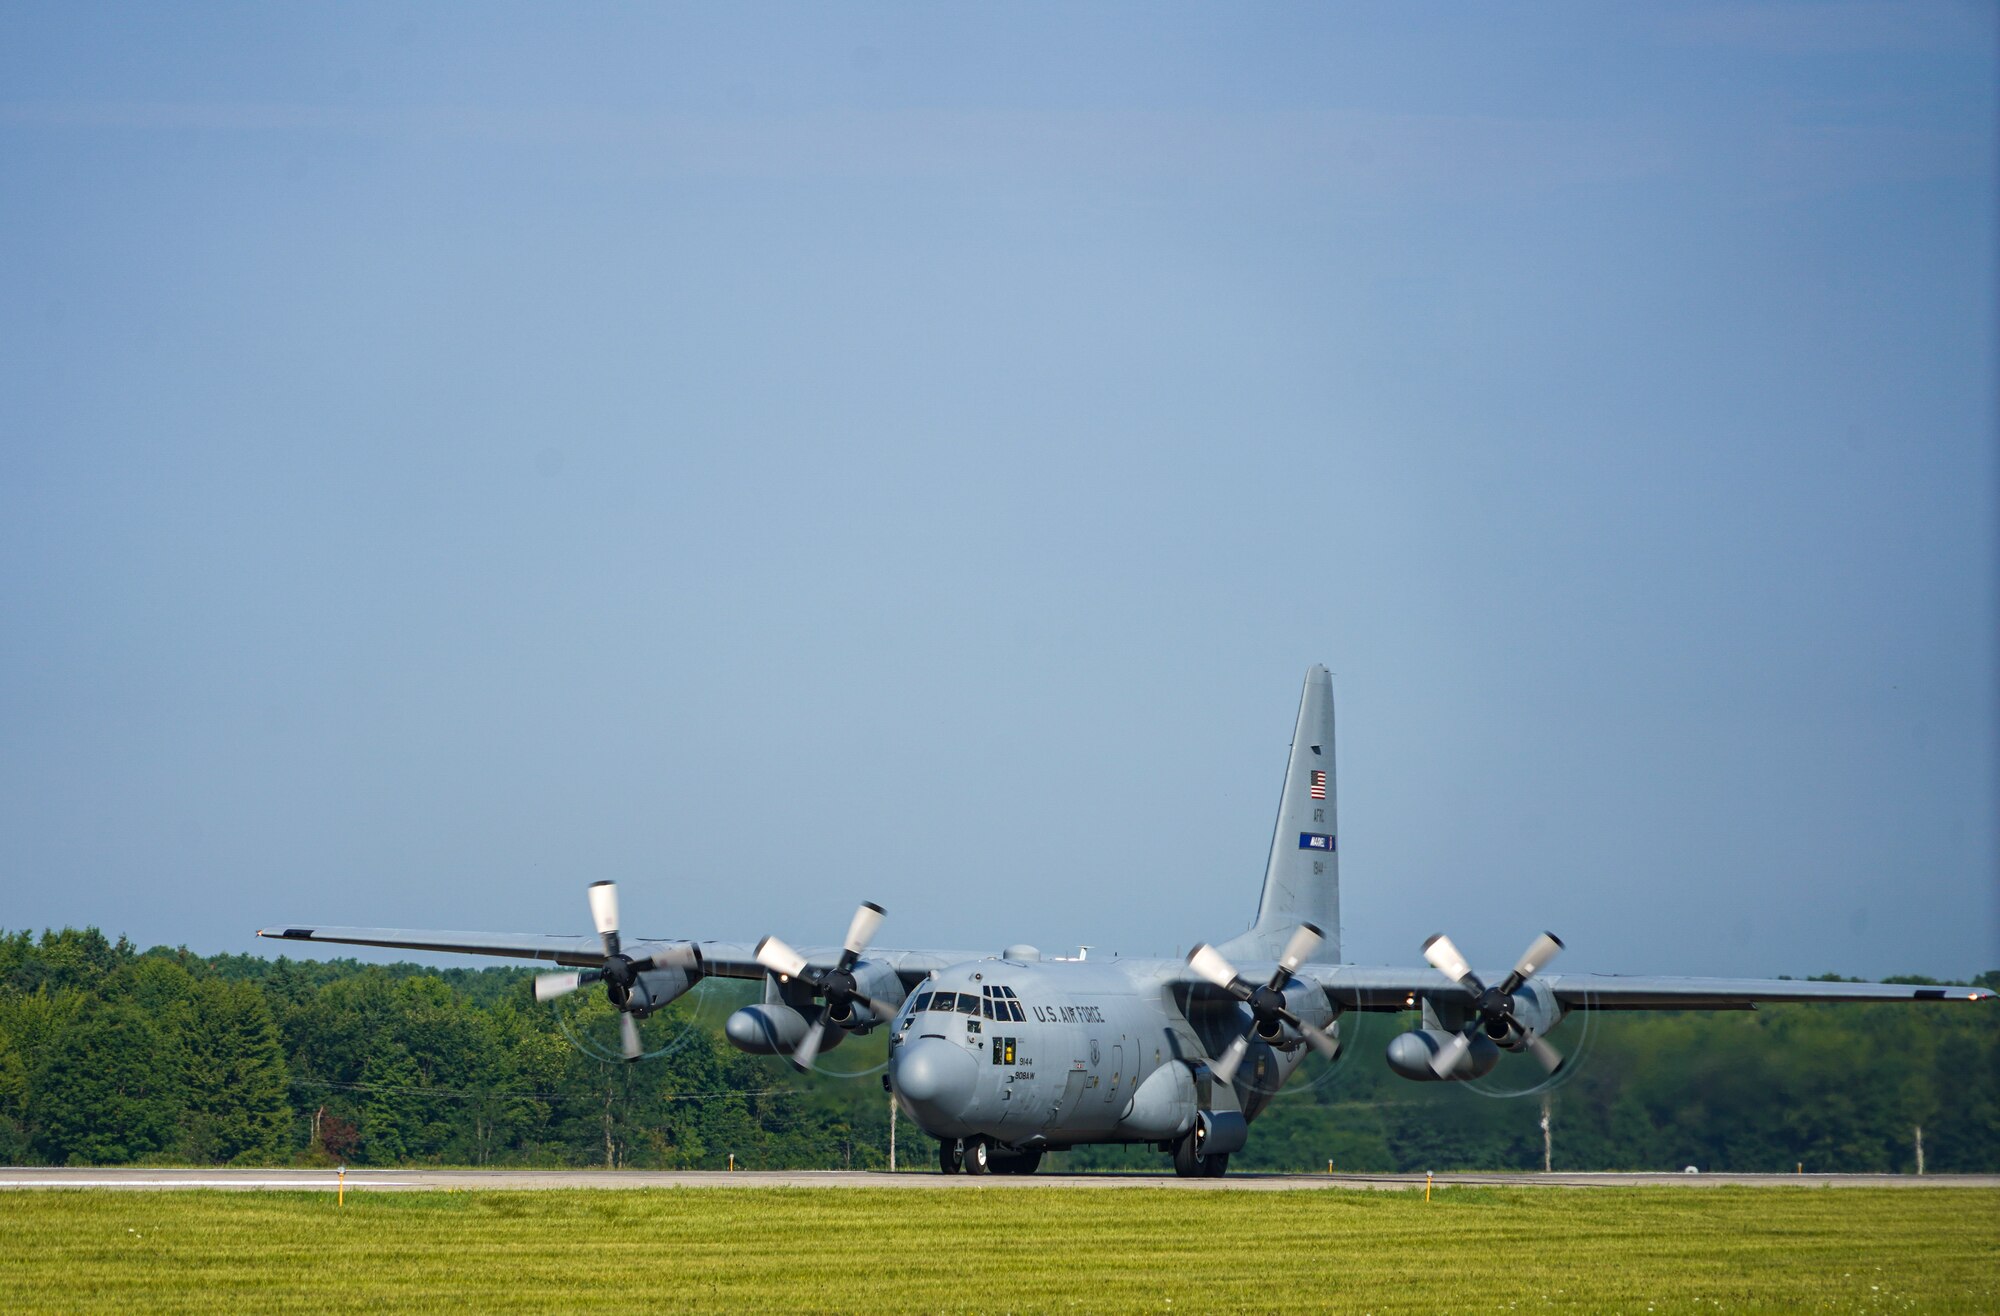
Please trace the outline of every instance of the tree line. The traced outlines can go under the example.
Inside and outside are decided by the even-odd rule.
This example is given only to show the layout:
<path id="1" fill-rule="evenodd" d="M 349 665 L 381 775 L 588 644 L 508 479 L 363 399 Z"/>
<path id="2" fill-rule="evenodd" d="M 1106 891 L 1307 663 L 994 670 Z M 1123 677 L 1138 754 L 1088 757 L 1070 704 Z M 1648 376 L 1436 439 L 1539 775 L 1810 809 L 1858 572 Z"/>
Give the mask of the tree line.
<path id="1" fill-rule="evenodd" d="M 883 1037 L 854 1039 L 822 1060 L 835 1074 L 795 1075 L 782 1060 L 741 1055 L 723 1041 L 720 1022 L 755 985 L 710 982 L 643 1026 L 652 1057 L 634 1066 L 616 1058 L 616 1017 L 599 992 L 535 1004 L 527 968 L 450 969 L 144 950 L 93 929 L 0 933 L 0 1164 L 452 1165 L 707 1168 L 885 1168 L 891 1117 L 880 1079 Z M 1974 1006 L 1776 1006 L 1750 1013 L 1574 1016 L 1557 1035 L 1573 1059 L 1556 1083 L 1542 1086 L 1532 1062 L 1511 1057 L 1480 1085 L 1409 1083 L 1388 1073 L 1380 1051 L 1406 1017 L 1347 1016 L 1341 1058 L 1313 1061 L 1274 1100 L 1234 1163 L 1245 1169 L 1377 1171 L 1473 1168 L 1636 1169 L 1913 1171 L 1919 1136 L 1930 1172 L 2000 1170 L 2000 1012 Z M 1151 1148 L 1077 1148 L 1055 1168 L 1157 1167 Z M 905 1121 L 898 1131 L 903 1166 L 932 1165 L 932 1146 Z"/>

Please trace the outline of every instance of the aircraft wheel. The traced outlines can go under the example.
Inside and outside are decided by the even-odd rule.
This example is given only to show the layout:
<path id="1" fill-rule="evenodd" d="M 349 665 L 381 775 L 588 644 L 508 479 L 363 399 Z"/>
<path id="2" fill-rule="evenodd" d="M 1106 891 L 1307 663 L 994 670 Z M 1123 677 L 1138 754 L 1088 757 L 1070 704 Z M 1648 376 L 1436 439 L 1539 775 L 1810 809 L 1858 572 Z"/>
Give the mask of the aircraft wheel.
<path id="1" fill-rule="evenodd" d="M 993 1172 L 995 1162 L 989 1141 L 981 1136 L 966 1140 L 963 1156 L 966 1173 L 976 1175 L 984 1175 Z"/>
<path id="2" fill-rule="evenodd" d="M 1176 1175 L 1180 1177 L 1205 1177 L 1208 1171 L 1206 1162 L 1211 1159 L 1198 1153 L 1198 1141 L 1195 1129 L 1191 1129 L 1173 1143 L 1172 1162 Z"/>
<path id="3" fill-rule="evenodd" d="M 997 1174 L 1018 1175 L 1032 1174 L 1037 1171 L 1042 1157 L 1042 1149 L 1038 1148 L 1024 1151 L 993 1151 L 992 1156 L 992 1172 Z"/>
<path id="4" fill-rule="evenodd" d="M 940 1171 L 945 1174 L 959 1173 L 963 1167 L 963 1159 L 960 1140 L 955 1139 L 945 1139 L 940 1141 L 939 1150 Z"/>
<path id="5" fill-rule="evenodd" d="M 1229 1153 L 1220 1153 L 1203 1156 L 1203 1174 L 1207 1177 L 1221 1177 L 1226 1174 L 1229 1158 Z"/>

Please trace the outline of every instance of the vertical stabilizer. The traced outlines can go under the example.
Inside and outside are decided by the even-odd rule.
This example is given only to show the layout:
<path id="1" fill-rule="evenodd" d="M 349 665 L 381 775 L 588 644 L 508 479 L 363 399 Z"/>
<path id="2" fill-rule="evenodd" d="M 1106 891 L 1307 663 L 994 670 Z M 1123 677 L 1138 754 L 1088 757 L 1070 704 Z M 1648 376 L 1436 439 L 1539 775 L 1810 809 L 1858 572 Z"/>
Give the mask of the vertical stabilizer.
<path id="1" fill-rule="evenodd" d="M 1220 948 L 1237 959 L 1275 959 L 1299 923 L 1315 924 L 1326 938 L 1312 959 L 1339 962 L 1341 954 L 1334 748 L 1334 707 L 1330 671 L 1316 664 L 1306 674 L 1256 919 L 1250 930 Z"/>

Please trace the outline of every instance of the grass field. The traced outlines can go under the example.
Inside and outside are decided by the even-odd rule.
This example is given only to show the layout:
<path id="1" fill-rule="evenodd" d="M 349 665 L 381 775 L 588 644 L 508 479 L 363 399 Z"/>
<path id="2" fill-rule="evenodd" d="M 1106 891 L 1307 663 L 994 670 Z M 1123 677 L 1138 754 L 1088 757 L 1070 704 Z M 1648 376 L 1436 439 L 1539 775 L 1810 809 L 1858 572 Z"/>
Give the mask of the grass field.
<path id="1" fill-rule="evenodd" d="M 693 1189 L 618 1192 L 354 1193 L 342 1208 L 321 1193 L 30 1191 L 0 1193 L 0 1309 L 9 1312 L 324 1312 L 849 1311 L 1462 1312 L 1622 1311 L 1989 1312 L 2000 1310 L 2000 1191 L 1897 1189 L 1447 1189 L 1426 1205 L 1420 1192 L 1197 1193 L 1132 1189 L 965 1190 Z"/>

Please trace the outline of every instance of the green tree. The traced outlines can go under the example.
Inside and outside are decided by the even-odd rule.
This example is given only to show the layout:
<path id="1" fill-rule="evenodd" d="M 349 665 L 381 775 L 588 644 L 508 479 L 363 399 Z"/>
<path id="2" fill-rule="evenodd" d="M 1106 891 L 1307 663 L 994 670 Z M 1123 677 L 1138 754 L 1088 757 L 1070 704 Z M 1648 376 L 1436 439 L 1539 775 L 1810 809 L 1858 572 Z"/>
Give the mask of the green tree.
<path id="1" fill-rule="evenodd" d="M 175 1134 L 181 1110 L 174 1066 L 164 1060 L 167 1051 L 152 1020 L 131 1002 L 115 1001 L 90 1004 L 48 1047 L 39 1070 L 33 1076 L 29 1104 L 29 1126 L 35 1150 L 53 1163 L 112 1164 L 134 1160 L 166 1149 Z"/>
<path id="2" fill-rule="evenodd" d="M 288 1101 L 289 1079 L 277 1029 L 259 991 L 251 984 L 210 979 L 196 983 L 179 1013 L 185 1106 L 181 1145 L 189 1159 L 217 1163 L 240 1159 L 267 1159 L 280 1153 L 293 1116 Z"/>
<path id="3" fill-rule="evenodd" d="M 361 1147 L 366 1164 L 389 1165 L 411 1159 L 411 1144 L 422 1145 L 426 1123 L 419 1094 L 421 1075 L 413 1059 L 398 1044 L 368 1057 L 362 1068 L 361 1084 L 363 1089 L 360 1115 Z"/>

